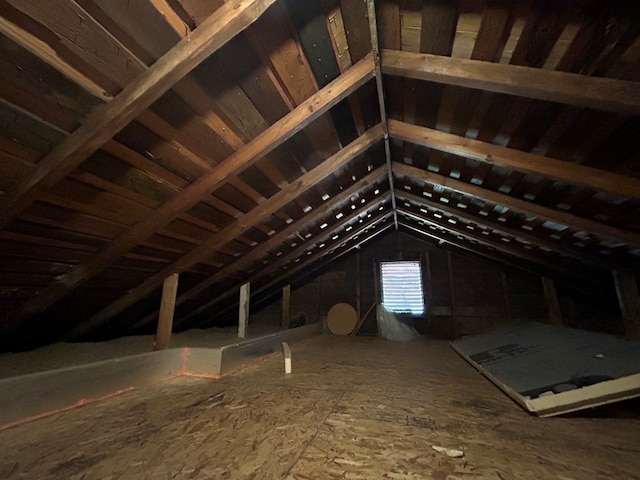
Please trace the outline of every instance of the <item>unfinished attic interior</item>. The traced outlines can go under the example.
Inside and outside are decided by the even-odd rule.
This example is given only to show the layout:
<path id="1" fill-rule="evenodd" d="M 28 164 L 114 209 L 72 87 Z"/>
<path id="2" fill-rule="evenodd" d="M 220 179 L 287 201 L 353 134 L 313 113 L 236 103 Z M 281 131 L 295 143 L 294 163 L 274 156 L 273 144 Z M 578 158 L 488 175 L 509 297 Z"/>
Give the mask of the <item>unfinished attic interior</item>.
<path id="1" fill-rule="evenodd" d="M 635 1 L 560 0 L 0 0 L 0 446 L 0 478 L 243 478 L 640 479 L 640 405 L 640 293 L 640 5 Z M 532 387 L 516 360 L 567 380 Z M 537 418 L 536 400 L 554 414 L 591 408 L 553 418 Z M 403 342 L 390 340 L 389 327 L 417 337 Z M 577 351 L 589 357 L 570 373 Z M 511 365 L 516 378 L 501 377 L 503 365 Z M 594 396 L 590 404 L 579 397 L 582 391 Z M 561 412 L 557 401 L 573 396 Z"/>

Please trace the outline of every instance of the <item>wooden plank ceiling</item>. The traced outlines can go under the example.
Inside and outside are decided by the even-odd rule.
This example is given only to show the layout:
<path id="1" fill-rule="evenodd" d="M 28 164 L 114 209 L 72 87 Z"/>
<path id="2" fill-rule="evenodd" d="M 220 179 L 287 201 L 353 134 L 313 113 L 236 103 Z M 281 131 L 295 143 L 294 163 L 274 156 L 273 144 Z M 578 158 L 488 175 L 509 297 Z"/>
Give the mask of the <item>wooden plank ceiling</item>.
<path id="1" fill-rule="evenodd" d="M 151 326 L 157 317 L 159 291 L 166 276 L 180 272 L 176 326 L 216 325 L 219 313 L 234 303 L 239 284 L 253 282 L 252 292 L 275 292 L 383 233 L 400 230 L 518 268 L 589 288 L 611 283 L 611 270 L 640 265 L 640 6 L 634 1 L 379 0 L 216 0 L 0 0 L 0 279 L 1 327 L 4 349 L 56 339 L 127 334 Z"/>

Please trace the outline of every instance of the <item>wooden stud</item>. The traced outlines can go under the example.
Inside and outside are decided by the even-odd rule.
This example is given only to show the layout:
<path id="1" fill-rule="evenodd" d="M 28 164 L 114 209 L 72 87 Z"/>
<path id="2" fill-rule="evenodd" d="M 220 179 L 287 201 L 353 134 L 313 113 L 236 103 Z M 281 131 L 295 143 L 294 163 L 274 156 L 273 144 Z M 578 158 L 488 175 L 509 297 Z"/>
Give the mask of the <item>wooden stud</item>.
<path id="1" fill-rule="evenodd" d="M 550 101 L 632 115 L 640 115 L 640 88 L 638 82 L 596 77 L 552 70 L 449 57 L 404 51 L 384 49 L 382 53 L 382 70 L 384 74 L 401 76 L 428 81 Z"/>
<path id="2" fill-rule="evenodd" d="M 238 338 L 245 338 L 247 333 L 248 323 L 249 319 L 250 299 L 250 284 L 251 283 L 247 282 L 240 287 L 239 313 L 239 317 Z"/>
<path id="3" fill-rule="evenodd" d="M 457 317 L 456 306 L 454 281 L 452 260 L 450 251 L 447 250 L 447 266 L 448 270 L 449 284 L 451 303 L 451 313 L 452 329 L 453 337 L 455 338 L 457 334 L 457 325 L 456 327 Z"/>
<path id="4" fill-rule="evenodd" d="M 288 329 L 290 324 L 290 308 L 291 286 L 287 284 L 282 290 L 282 329 Z"/>
<path id="5" fill-rule="evenodd" d="M 542 277 L 542 281 L 544 292 L 548 307 L 549 313 L 549 323 L 557 325 L 563 325 L 564 323 L 558 295 L 554 281 L 547 277 Z"/>
<path id="6" fill-rule="evenodd" d="M 637 283 L 636 272 L 628 269 L 620 269 L 612 272 L 626 334 L 631 337 L 636 338 L 640 338 L 640 296 Z"/>
<path id="7" fill-rule="evenodd" d="M 548 177 L 563 182 L 634 199 L 640 199 L 640 179 L 603 170 L 575 164 L 488 143 L 398 121 L 389 118 L 389 133 L 392 137 L 409 142 L 489 164 L 496 165 L 524 172 Z"/>
<path id="8" fill-rule="evenodd" d="M 508 286 L 508 281 L 507 274 L 503 271 L 501 271 L 501 281 L 503 293 L 504 303 L 504 308 L 506 320 L 511 321 L 513 317 L 510 298 Z"/>
<path id="9" fill-rule="evenodd" d="M 161 304 L 158 319 L 158 326 L 154 346 L 154 350 L 159 350 L 168 348 L 170 344 L 177 291 L 179 274 L 176 273 L 169 276 L 164 280 L 162 292 Z"/>
<path id="10" fill-rule="evenodd" d="M 358 250 L 356 254 L 356 308 L 357 318 L 361 320 L 361 280 L 360 275 L 361 277 L 360 264 L 360 251 Z"/>

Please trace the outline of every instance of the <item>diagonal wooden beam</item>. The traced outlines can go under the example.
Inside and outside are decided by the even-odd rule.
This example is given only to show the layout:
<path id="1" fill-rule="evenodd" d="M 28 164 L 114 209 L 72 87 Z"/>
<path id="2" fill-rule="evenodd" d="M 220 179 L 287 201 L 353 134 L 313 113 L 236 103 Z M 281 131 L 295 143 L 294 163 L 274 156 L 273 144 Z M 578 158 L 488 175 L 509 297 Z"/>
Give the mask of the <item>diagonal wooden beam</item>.
<path id="1" fill-rule="evenodd" d="M 76 338 L 85 334 L 108 319 L 122 311 L 155 290 L 169 274 L 182 272 L 212 255 L 215 251 L 266 217 L 273 214 L 302 193 L 315 185 L 346 165 L 354 158 L 363 153 L 384 136 L 380 123 L 366 132 L 353 142 L 312 170 L 301 176 L 295 181 L 231 224 L 213 235 L 192 250 L 130 290 L 122 297 L 109 305 L 78 326 L 69 334 L 69 338 Z"/>
<path id="2" fill-rule="evenodd" d="M 406 164 L 394 162 L 393 169 L 396 174 L 404 175 L 422 181 L 447 188 L 471 196 L 506 207 L 522 213 L 558 223 L 599 236 L 620 241 L 630 245 L 640 246 L 640 234 L 627 231 L 589 219 L 578 216 L 565 211 L 557 210 L 524 200 L 513 197 L 472 184 L 464 182 L 420 169 Z"/>
<path id="3" fill-rule="evenodd" d="M 382 175 L 386 173 L 386 167 L 379 167 L 341 193 L 322 204 L 322 209 L 316 209 L 297 221 L 290 224 L 283 230 L 275 234 L 266 241 L 257 246 L 250 252 L 244 255 L 234 262 L 224 267 L 214 274 L 178 297 L 175 305 L 179 305 L 195 297 L 212 285 L 220 281 L 236 271 L 241 270 L 254 261 L 264 256 L 268 251 L 282 243 L 290 236 L 303 229 L 308 225 L 314 223 L 325 216 L 343 202 L 369 185 L 381 180 Z M 154 311 L 134 324 L 130 329 L 134 330 L 147 324 L 158 316 L 158 311 Z M 256 280 L 251 278 L 246 281 L 252 282 Z"/>
<path id="4" fill-rule="evenodd" d="M 329 254 L 330 249 L 325 253 L 316 257 L 312 257 L 305 261 L 298 264 L 295 268 L 288 270 L 283 274 L 263 285 L 256 291 L 256 295 L 261 293 L 268 289 L 275 284 L 285 281 L 289 282 L 293 275 L 301 270 L 308 270 L 309 266 L 317 262 Z M 365 238 L 361 241 L 336 255 L 332 256 L 330 260 L 324 264 L 313 268 L 309 271 L 304 273 L 308 276 L 314 271 L 333 261 L 359 246 L 363 243 L 367 242 L 392 227 L 392 224 L 373 233 Z M 348 236 L 346 241 L 349 242 L 359 235 L 365 230 L 381 222 L 392 215 L 393 211 L 389 211 L 380 215 L 363 225 Z M 227 292 L 208 303 L 201 306 L 196 310 L 179 319 L 178 323 L 182 323 L 204 312 L 229 296 Z M 233 308 L 233 303 L 232 305 L 218 312 L 223 313 L 230 308 Z M 337 242 L 339 243 L 346 242 L 344 238 Z M 257 274 L 250 278 L 258 278 Z"/>
<path id="5" fill-rule="evenodd" d="M 465 229 L 450 224 L 446 222 L 437 221 L 431 218 L 424 217 L 406 209 L 399 208 L 398 212 L 406 216 L 414 218 L 421 221 L 435 225 L 440 228 L 453 233 L 473 240 L 481 244 L 486 245 L 504 253 L 536 263 L 552 271 L 556 271 L 564 274 L 568 276 L 577 278 L 594 283 L 602 283 L 602 279 L 597 279 L 591 278 L 580 273 L 575 270 L 542 258 L 523 249 L 487 238 L 473 233 Z"/>
<path id="6" fill-rule="evenodd" d="M 44 310 L 97 273 L 120 256 L 127 252 L 174 218 L 209 196 L 210 192 L 218 188 L 229 178 L 240 173 L 298 132 L 373 76 L 374 65 L 370 56 L 359 62 L 346 72 L 259 135 L 254 139 L 172 198 L 109 244 L 105 249 L 73 269 L 62 278 L 42 291 L 22 307 L 20 318 L 26 318 Z"/>
<path id="7" fill-rule="evenodd" d="M 425 198 L 408 192 L 399 191 L 398 197 L 425 207 L 442 211 L 455 216 L 457 218 L 487 227 L 493 231 L 506 233 L 517 238 L 519 238 L 580 261 L 589 264 L 609 269 L 613 268 L 614 264 L 606 259 L 602 259 L 585 254 L 563 244 L 546 239 L 520 229 L 512 228 L 500 223 L 488 220 L 487 218 L 475 216 L 458 208 L 431 200 Z"/>
<path id="8" fill-rule="evenodd" d="M 541 271 L 539 268 L 526 266 L 520 262 L 514 262 L 510 261 L 511 257 L 506 255 L 496 254 L 492 252 L 477 248 L 477 245 L 472 247 L 461 242 L 450 233 L 444 234 L 440 232 L 437 234 L 417 227 L 408 223 L 405 219 L 400 219 L 400 226 L 408 230 L 414 236 L 420 235 L 429 238 L 436 245 L 443 243 L 453 247 L 458 250 L 466 252 L 475 261 L 482 261 L 495 267 L 494 263 L 530 274 L 536 276 L 541 276 Z"/>
<path id="9" fill-rule="evenodd" d="M 492 144 L 390 119 L 389 124 L 389 133 L 392 137 L 412 143 L 493 165 L 504 167 L 551 178 L 558 181 L 633 199 L 640 199 L 640 179 L 626 176 L 590 167 L 575 164 Z"/>
<path id="10" fill-rule="evenodd" d="M 36 170 L 7 193 L 0 208 L 0 228 L 5 226 L 35 199 L 39 190 L 54 185 L 95 152 L 201 62 L 254 22 L 276 0 L 235 0 L 226 3 L 197 28 L 190 37 L 181 41 L 129 85 L 111 101 L 96 108 L 86 119 L 82 126 L 56 147 L 39 162 Z"/>
<path id="11" fill-rule="evenodd" d="M 556 102 L 632 115 L 640 115 L 640 82 L 595 77 L 558 71 L 514 65 L 508 65 L 489 62 L 386 49 L 382 53 L 382 72 L 387 74 L 471 88 Z"/>

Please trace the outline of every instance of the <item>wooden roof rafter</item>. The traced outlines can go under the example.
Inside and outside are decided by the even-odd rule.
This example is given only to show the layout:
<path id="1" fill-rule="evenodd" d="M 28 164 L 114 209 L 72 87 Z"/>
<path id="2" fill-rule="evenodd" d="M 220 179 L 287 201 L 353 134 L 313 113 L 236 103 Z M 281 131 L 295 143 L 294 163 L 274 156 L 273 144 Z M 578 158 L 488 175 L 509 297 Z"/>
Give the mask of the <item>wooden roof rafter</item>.
<path id="1" fill-rule="evenodd" d="M 217 249 L 265 217 L 273 213 L 284 206 L 307 189 L 318 183 L 341 167 L 348 164 L 352 159 L 361 154 L 382 138 L 382 127 L 378 125 L 367 132 L 349 145 L 314 169 L 300 177 L 300 178 L 224 229 L 213 235 L 176 261 L 155 274 L 136 287 L 130 290 L 122 297 L 101 310 L 84 323 L 78 326 L 68 335 L 72 338 L 76 338 L 85 334 L 93 328 L 130 306 L 156 289 L 168 275 L 184 271 L 212 254 Z M 293 112 L 308 114 L 308 108 L 305 102 Z M 266 144 L 272 144 L 271 139 L 269 135 Z M 322 113 L 322 108 L 314 111 Z M 303 127 L 298 123 L 298 129 Z M 292 135 L 291 131 L 287 132 Z"/>
<path id="2" fill-rule="evenodd" d="M 222 268 L 202 282 L 180 295 L 176 300 L 176 307 L 196 297 L 209 287 L 222 280 L 235 271 L 244 269 L 249 264 L 264 256 L 267 252 L 276 247 L 297 232 L 304 230 L 306 226 L 319 221 L 352 196 L 359 193 L 366 187 L 380 181 L 383 175 L 383 167 L 379 167 L 336 196 L 326 201 L 321 208 L 316 210 L 297 221 L 292 223 L 283 230 L 275 234 L 257 248 L 253 249 L 250 253 L 244 255 L 237 260 Z M 139 328 L 154 319 L 159 311 L 156 310 L 134 324 L 133 329 Z"/>
<path id="3" fill-rule="evenodd" d="M 545 267 L 550 271 L 554 271 L 578 278 L 583 281 L 594 283 L 602 283 L 602 279 L 597 276 L 589 277 L 591 276 L 578 272 L 574 267 L 573 269 L 535 254 L 522 248 L 511 245 L 518 242 L 504 242 L 489 237 L 497 235 L 495 231 L 488 231 L 489 235 L 487 237 L 477 233 L 477 228 L 472 231 L 461 227 L 457 223 L 454 225 L 443 219 L 441 220 L 436 219 L 432 216 L 428 217 L 424 214 L 420 212 L 414 212 L 400 205 L 398 210 L 401 214 L 411 217 L 423 222 L 435 225 L 437 227 L 453 233 L 457 235 L 471 239 L 475 242 L 489 246 L 500 252 L 510 255 L 517 258 L 522 258 Z M 499 236 L 500 240 L 510 238 L 502 236 Z"/>
<path id="4" fill-rule="evenodd" d="M 0 226 L 4 226 L 34 200 L 37 190 L 52 185 L 61 179 L 113 137 L 119 131 L 204 59 L 256 20 L 275 0 L 238 0 L 238 2 L 230 2 L 220 9 L 187 39 L 183 40 L 136 79 L 111 101 L 97 108 L 75 132 L 40 161 L 35 172 L 6 195 L 0 213 Z"/>
<path id="5" fill-rule="evenodd" d="M 501 193 L 493 191 L 483 187 L 440 175 L 432 172 L 425 171 L 409 165 L 394 162 L 394 172 L 401 175 L 405 175 L 415 179 L 443 187 L 515 210 L 524 214 L 531 215 L 572 227 L 579 230 L 583 230 L 598 236 L 623 242 L 629 245 L 640 246 L 640 234 L 620 229 L 591 219 L 583 218 L 568 212 L 548 207 Z"/>
<path id="6" fill-rule="evenodd" d="M 199 201 L 206 198 L 228 178 L 240 172 L 285 141 L 321 115 L 351 92 L 355 90 L 373 74 L 373 63 L 370 57 L 356 64 L 352 68 L 270 127 L 242 148 L 163 204 L 152 213 L 128 230 L 93 257 L 77 267 L 44 291 L 22 308 L 22 317 L 28 317 L 46 308 L 64 296 L 70 291 L 94 275 L 114 260 L 177 216 L 192 207 Z"/>

